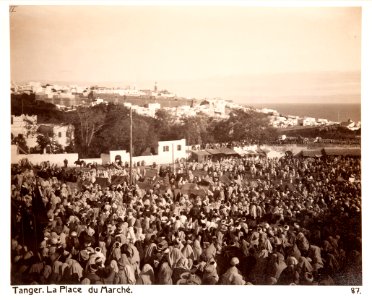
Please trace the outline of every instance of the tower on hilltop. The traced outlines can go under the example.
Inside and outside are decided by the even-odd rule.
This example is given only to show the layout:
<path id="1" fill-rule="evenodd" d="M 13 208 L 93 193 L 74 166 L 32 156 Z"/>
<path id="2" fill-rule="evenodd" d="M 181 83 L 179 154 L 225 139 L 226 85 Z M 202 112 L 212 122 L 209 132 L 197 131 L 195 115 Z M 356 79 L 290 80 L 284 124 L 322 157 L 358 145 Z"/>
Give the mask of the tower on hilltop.
<path id="1" fill-rule="evenodd" d="M 157 92 L 157 82 L 155 82 L 154 88 L 154 92 Z"/>

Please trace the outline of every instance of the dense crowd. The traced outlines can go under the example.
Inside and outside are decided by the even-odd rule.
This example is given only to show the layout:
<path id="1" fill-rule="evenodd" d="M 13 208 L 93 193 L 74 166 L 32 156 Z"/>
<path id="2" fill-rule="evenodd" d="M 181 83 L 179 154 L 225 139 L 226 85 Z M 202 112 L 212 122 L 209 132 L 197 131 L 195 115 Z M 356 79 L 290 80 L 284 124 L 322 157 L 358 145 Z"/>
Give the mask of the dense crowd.
<path id="1" fill-rule="evenodd" d="M 287 156 L 282 158 L 231 158 L 201 163 L 191 162 L 180 166 L 177 172 L 166 169 L 159 170 L 154 178 L 146 178 L 145 172 L 138 171 L 134 184 L 129 184 L 126 179 L 119 184 L 99 185 L 96 181 L 98 177 L 114 171 L 91 169 L 83 184 L 72 186 L 65 177 L 52 176 L 58 174 L 75 174 L 73 169 L 45 165 L 41 168 L 23 164 L 12 168 L 11 201 L 11 284 L 149 284 L 296 285 L 362 285 L 361 202 L 361 159 L 344 157 L 302 158 Z"/>

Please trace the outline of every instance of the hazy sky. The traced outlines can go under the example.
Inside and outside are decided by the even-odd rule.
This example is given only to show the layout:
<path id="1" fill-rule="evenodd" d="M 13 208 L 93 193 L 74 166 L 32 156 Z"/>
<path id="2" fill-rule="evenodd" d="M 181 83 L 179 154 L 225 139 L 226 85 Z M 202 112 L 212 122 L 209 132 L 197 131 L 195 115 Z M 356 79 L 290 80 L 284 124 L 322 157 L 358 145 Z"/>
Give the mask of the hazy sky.
<path id="1" fill-rule="evenodd" d="M 217 96 L 241 100 L 274 101 L 277 95 L 288 99 L 316 94 L 316 96 L 360 96 L 361 46 L 361 8 L 302 8 L 206 7 L 188 7 L 166 6 L 162 7 L 96 6 L 21 6 L 10 17 L 11 33 L 11 80 L 16 81 L 40 80 L 115 84 L 123 86 L 133 84 L 140 88 L 152 88 L 154 82 L 158 81 L 160 87 L 168 89 L 185 96 Z"/>

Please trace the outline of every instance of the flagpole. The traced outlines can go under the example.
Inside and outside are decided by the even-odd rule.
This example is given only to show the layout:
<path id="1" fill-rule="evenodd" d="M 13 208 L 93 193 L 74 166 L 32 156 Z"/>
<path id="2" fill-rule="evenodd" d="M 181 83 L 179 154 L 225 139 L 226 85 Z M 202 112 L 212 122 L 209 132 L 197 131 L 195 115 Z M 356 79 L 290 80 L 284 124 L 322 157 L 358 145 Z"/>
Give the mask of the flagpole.
<path id="1" fill-rule="evenodd" d="M 132 106 L 130 106 L 130 154 L 129 152 L 130 156 L 130 170 L 129 168 L 130 174 L 130 185 L 132 185 L 132 126 L 133 128 L 132 121 Z"/>

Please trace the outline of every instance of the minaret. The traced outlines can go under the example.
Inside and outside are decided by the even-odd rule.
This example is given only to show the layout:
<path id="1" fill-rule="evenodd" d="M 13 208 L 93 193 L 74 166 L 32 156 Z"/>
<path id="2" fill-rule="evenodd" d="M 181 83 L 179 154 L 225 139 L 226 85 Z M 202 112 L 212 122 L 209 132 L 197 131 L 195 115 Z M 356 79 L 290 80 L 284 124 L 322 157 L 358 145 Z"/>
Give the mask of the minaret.
<path id="1" fill-rule="evenodd" d="M 157 82 L 155 82 L 154 88 L 154 92 L 157 92 Z"/>

